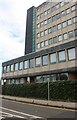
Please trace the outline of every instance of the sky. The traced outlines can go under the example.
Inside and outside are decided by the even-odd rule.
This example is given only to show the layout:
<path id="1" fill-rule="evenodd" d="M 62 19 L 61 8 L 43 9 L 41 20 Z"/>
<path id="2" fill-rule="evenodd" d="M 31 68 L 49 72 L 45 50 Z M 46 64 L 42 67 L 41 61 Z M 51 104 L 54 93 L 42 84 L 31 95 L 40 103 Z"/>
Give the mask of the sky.
<path id="1" fill-rule="evenodd" d="M 1 79 L 2 66 L 2 62 L 3 62 L 19 57 L 24 55 L 25 42 L 25 38 L 26 22 L 26 17 L 27 9 L 31 7 L 32 6 L 36 6 L 36 7 L 38 6 L 46 0 L 0 0 L 0 77 Z"/>

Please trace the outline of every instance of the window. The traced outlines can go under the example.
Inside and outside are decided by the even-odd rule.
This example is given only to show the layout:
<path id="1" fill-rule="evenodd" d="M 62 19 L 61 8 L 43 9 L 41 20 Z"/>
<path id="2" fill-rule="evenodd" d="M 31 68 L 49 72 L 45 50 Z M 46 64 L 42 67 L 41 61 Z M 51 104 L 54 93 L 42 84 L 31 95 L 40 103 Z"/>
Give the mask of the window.
<path id="1" fill-rule="evenodd" d="M 14 65 L 11 65 L 10 68 L 11 71 L 15 70 L 14 69 Z"/>
<path id="2" fill-rule="evenodd" d="M 39 16 L 38 14 L 37 19 L 40 19 L 40 15 Z"/>
<path id="3" fill-rule="evenodd" d="M 60 6 L 61 4 L 61 7 L 64 6 L 64 2 L 61 2 Z"/>
<path id="4" fill-rule="evenodd" d="M 58 36 L 58 41 L 62 41 L 63 40 L 63 36 L 61 35 Z"/>
<path id="5" fill-rule="evenodd" d="M 41 64 L 41 57 L 38 57 L 34 60 L 36 60 L 36 66 L 40 66 Z"/>
<path id="6" fill-rule="evenodd" d="M 41 37 L 40 36 L 40 33 L 37 33 L 37 38 Z"/>
<path id="7" fill-rule="evenodd" d="M 68 25 L 71 25 L 72 24 L 72 20 L 70 19 L 67 21 Z"/>
<path id="8" fill-rule="evenodd" d="M 75 36 L 77 36 L 77 30 L 75 30 Z"/>
<path id="9" fill-rule="evenodd" d="M 48 44 L 48 40 L 45 41 L 45 46 L 49 45 Z"/>
<path id="10" fill-rule="evenodd" d="M 58 4 L 55 6 L 57 10 L 58 8 L 59 10 L 59 4 Z"/>
<path id="11" fill-rule="evenodd" d="M 37 48 L 40 48 L 40 43 L 38 43 L 37 46 Z"/>
<path id="12" fill-rule="evenodd" d="M 19 70 L 22 70 L 23 68 L 23 62 L 20 62 L 19 65 Z"/>
<path id="13" fill-rule="evenodd" d="M 48 34 L 48 30 L 46 29 L 44 32 L 45 36 L 46 35 Z"/>
<path id="14" fill-rule="evenodd" d="M 56 63 L 56 53 L 52 53 L 54 54 L 50 54 L 50 63 Z"/>
<path id="15" fill-rule="evenodd" d="M 69 7 L 66 11 L 67 15 L 68 14 L 72 11 L 71 10 Z"/>
<path id="16" fill-rule="evenodd" d="M 61 29 L 61 24 L 58 24 L 57 27 L 59 29 Z"/>
<path id="17" fill-rule="evenodd" d="M 75 48 L 71 48 L 73 49 L 68 49 L 68 60 L 72 60 L 77 58 L 76 57 Z"/>
<path id="18" fill-rule="evenodd" d="M 75 9 L 75 5 L 71 7 L 71 11 L 74 11 Z"/>
<path id="19" fill-rule="evenodd" d="M 43 13 L 40 14 L 41 18 L 43 17 Z"/>
<path id="20" fill-rule="evenodd" d="M 49 40 L 49 45 L 53 44 L 53 39 L 51 37 Z"/>
<path id="21" fill-rule="evenodd" d="M 65 51 L 62 51 L 58 52 L 58 58 L 59 56 L 58 60 L 59 58 L 59 62 L 65 61 L 66 60 Z"/>
<path id="22" fill-rule="evenodd" d="M 72 18 L 73 23 L 77 22 L 77 17 L 73 17 L 75 18 Z"/>
<path id="23" fill-rule="evenodd" d="M 52 37 L 51 40 L 51 44 L 55 43 L 54 42 Z"/>
<path id="24" fill-rule="evenodd" d="M 24 69 L 30 68 L 29 67 L 29 61 L 27 60 L 25 61 L 24 62 Z"/>
<path id="25" fill-rule="evenodd" d="M 43 22 L 41 22 L 41 27 L 43 27 Z"/>
<path id="26" fill-rule="evenodd" d="M 48 23 L 51 23 L 52 19 L 50 18 L 52 17 L 48 18 Z"/>
<path id="27" fill-rule="evenodd" d="M 45 41 L 41 42 L 41 47 L 44 47 L 44 42 Z"/>
<path id="28" fill-rule="evenodd" d="M 73 31 L 72 31 L 68 32 L 69 39 L 70 38 L 74 36 Z"/>
<path id="29" fill-rule="evenodd" d="M 34 59 L 30 59 L 30 68 L 33 68 L 34 66 Z"/>
<path id="30" fill-rule="evenodd" d="M 47 24 L 47 20 L 45 20 L 44 23 L 45 26 Z"/>
<path id="31" fill-rule="evenodd" d="M 3 69 L 3 73 L 6 73 L 6 66 L 4 66 Z"/>
<path id="32" fill-rule="evenodd" d="M 52 12 L 56 10 L 56 7 L 54 5 L 51 10 Z"/>
<path id="33" fill-rule="evenodd" d="M 61 16 L 59 12 L 56 16 L 56 19 L 59 19 Z"/>
<path id="34" fill-rule="evenodd" d="M 47 11 L 45 11 L 44 13 L 45 17 L 47 15 Z"/>
<path id="35" fill-rule="evenodd" d="M 53 26 L 52 30 L 53 28 L 53 32 L 54 32 L 57 30 L 57 26 L 55 26 L 57 25 Z"/>
<path id="36" fill-rule="evenodd" d="M 65 11 L 62 11 L 61 14 L 61 16 L 64 16 L 65 15 Z"/>
<path id="37" fill-rule="evenodd" d="M 42 60 L 43 64 L 44 65 L 48 65 L 48 55 L 44 55 L 46 56 L 43 56 L 43 62 Z"/>
<path id="38" fill-rule="evenodd" d="M 51 11 L 51 9 L 48 9 L 47 11 L 48 15 Z"/>
<path id="39" fill-rule="evenodd" d="M 6 71 L 7 73 L 10 72 L 10 68 L 9 64 L 6 68 Z"/>
<path id="40" fill-rule="evenodd" d="M 63 36 L 64 36 L 64 40 L 69 38 L 68 37 L 68 36 L 66 32 Z"/>
<path id="41" fill-rule="evenodd" d="M 41 36 L 44 36 L 44 31 L 42 31 L 41 34 Z"/>
<path id="42" fill-rule="evenodd" d="M 67 26 L 67 22 L 65 22 L 67 21 L 63 22 L 63 28 Z"/>
<path id="43" fill-rule="evenodd" d="M 39 25 L 38 23 L 37 28 L 40 28 L 40 24 Z"/>
<path id="44" fill-rule="evenodd" d="M 52 18 L 53 22 L 56 18 L 56 15 L 55 14 Z"/>
<path id="45" fill-rule="evenodd" d="M 15 63 L 15 71 L 19 70 L 18 69 L 18 63 Z"/>
<path id="46" fill-rule="evenodd" d="M 57 40 L 57 36 L 53 38 L 53 42 L 56 43 L 57 43 L 58 39 Z"/>
<path id="47" fill-rule="evenodd" d="M 48 34 L 49 33 L 53 32 L 51 30 L 51 26 L 48 30 Z"/>

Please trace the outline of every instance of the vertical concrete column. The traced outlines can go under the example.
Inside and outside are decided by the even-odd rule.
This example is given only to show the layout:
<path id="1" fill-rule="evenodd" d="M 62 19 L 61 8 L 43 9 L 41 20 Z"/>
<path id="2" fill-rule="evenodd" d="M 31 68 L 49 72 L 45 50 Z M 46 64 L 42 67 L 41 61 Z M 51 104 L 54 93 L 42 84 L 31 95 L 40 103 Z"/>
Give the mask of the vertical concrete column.
<path id="1" fill-rule="evenodd" d="M 30 77 L 27 77 L 27 82 L 30 83 Z"/>

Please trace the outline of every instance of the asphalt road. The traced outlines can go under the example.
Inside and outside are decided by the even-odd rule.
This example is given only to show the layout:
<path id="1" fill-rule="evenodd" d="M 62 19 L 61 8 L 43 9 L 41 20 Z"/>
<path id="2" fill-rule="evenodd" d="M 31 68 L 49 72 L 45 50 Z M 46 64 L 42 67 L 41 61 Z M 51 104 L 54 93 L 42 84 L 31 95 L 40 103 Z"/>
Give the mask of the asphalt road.
<path id="1" fill-rule="evenodd" d="M 58 120 L 61 119 L 59 120 L 64 120 L 66 118 L 70 119 L 68 120 L 72 120 L 76 119 L 76 117 L 77 111 L 73 110 L 60 108 L 56 108 L 52 107 L 44 106 L 37 105 L 24 103 L 13 101 L 3 99 L 2 102 L 2 115 L 6 117 L 8 116 L 11 117 L 15 117 L 13 118 L 17 117 L 21 118 L 25 118 L 25 120 L 34 120 L 38 118 L 38 119 L 42 120 L 44 118 L 47 120 L 56 120 L 54 119 Z M 0 114 L 1 112 L 1 106 L 0 108 Z"/>

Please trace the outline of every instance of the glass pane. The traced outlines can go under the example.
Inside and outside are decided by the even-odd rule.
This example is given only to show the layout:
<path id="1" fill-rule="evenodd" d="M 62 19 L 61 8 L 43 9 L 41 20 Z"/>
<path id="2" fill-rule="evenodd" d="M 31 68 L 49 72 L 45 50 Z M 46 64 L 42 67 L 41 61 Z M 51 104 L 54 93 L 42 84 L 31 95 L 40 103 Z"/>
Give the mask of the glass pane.
<path id="1" fill-rule="evenodd" d="M 45 46 L 49 45 L 48 44 L 48 40 L 45 41 Z"/>
<path id="2" fill-rule="evenodd" d="M 44 47 L 44 42 L 45 41 L 41 42 L 41 47 Z"/>
<path id="3" fill-rule="evenodd" d="M 58 40 L 61 41 L 63 40 L 63 38 L 61 34 L 59 37 L 58 35 Z"/>
<path id="4" fill-rule="evenodd" d="M 34 59 L 31 59 L 30 62 L 30 68 L 33 68 L 34 66 Z"/>
<path id="5" fill-rule="evenodd" d="M 36 58 L 36 66 L 40 66 L 41 64 L 41 57 L 37 57 L 39 58 Z"/>
<path id="6" fill-rule="evenodd" d="M 11 66 L 11 71 L 15 70 L 14 69 L 14 66 L 12 64 Z"/>
<path id="7" fill-rule="evenodd" d="M 68 52 L 68 59 L 71 60 L 76 58 L 75 48 L 71 48 L 73 49 L 69 49 Z"/>
<path id="8" fill-rule="evenodd" d="M 11 71 L 10 70 L 10 66 L 7 66 L 7 72 Z"/>
<path id="9" fill-rule="evenodd" d="M 29 67 L 29 61 L 28 60 L 24 62 L 24 69 L 30 68 Z"/>
<path id="10" fill-rule="evenodd" d="M 67 21 L 63 22 L 63 27 L 66 27 L 67 26 L 67 22 L 65 22 Z"/>
<path id="11" fill-rule="evenodd" d="M 48 55 L 44 56 L 43 57 L 43 65 L 47 65 L 48 63 Z"/>
<path id="12" fill-rule="evenodd" d="M 71 25 L 72 24 L 72 20 L 71 19 L 67 21 L 68 25 Z"/>
<path id="13" fill-rule="evenodd" d="M 16 63 L 15 66 L 15 71 L 18 70 L 18 63 Z"/>
<path id="14" fill-rule="evenodd" d="M 64 39 L 67 39 L 68 37 L 67 33 L 64 34 Z"/>
<path id="15" fill-rule="evenodd" d="M 65 61 L 66 60 L 65 55 L 65 51 L 62 51 L 58 53 L 59 57 L 58 55 L 59 58 L 59 61 Z"/>
<path id="16" fill-rule="evenodd" d="M 3 67 L 3 72 L 6 73 L 6 66 Z"/>
<path id="17" fill-rule="evenodd" d="M 58 29 L 61 29 L 61 24 L 58 24 L 57 28 L 58 26 Z"/>
<path id="18" fill-rule="evenodd" d="M 19 65 L 19 69 L 22 70 L 23 68 L 23 62 L 20 62 Z"/>
<path id="19" fill-rule="evenodd" d="M 52 53 L 54 54 L 50 54 L 50 63 L 56 63 L 56 53 Z"/>
<path id="20" fill-rule="evenodd" d="M 37 48 L 40 48 L 40 43 L 38 43 L 37 46 Z"/>
<path id="21" fill-rule="evenodd" d="M 74 36 L 73 33 L 73 31 L 71 31 L 68 33 L 69 37 L 70 38 Z"/>

